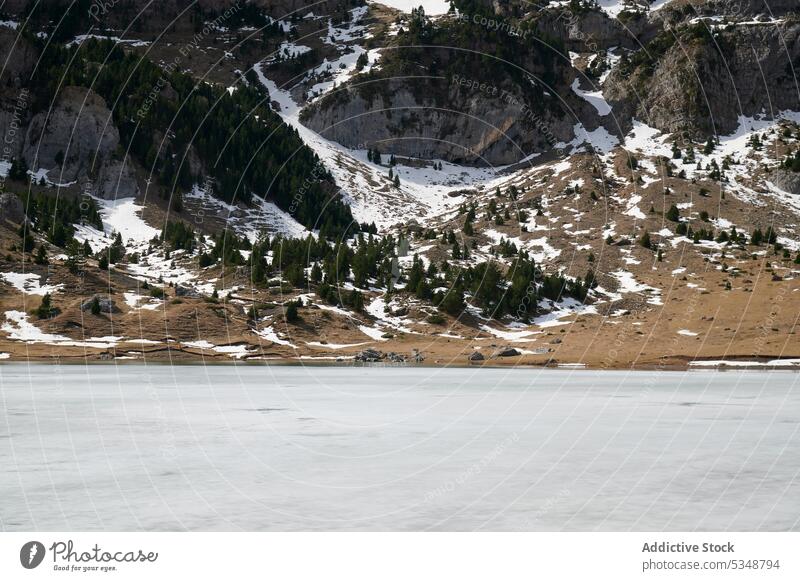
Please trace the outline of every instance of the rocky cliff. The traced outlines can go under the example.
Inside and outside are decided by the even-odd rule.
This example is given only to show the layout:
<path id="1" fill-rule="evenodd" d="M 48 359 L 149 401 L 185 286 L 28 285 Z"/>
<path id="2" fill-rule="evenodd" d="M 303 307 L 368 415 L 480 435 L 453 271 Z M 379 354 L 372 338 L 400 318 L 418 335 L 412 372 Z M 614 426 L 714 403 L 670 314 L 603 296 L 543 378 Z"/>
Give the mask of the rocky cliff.
<path id="1" fill-rule="evenodd" d="M 322 0 L 314 3 L 300 0 L 160 0 L 156 3 L 151 0 L 100 1 L 84 0 L 41 0 L 35 3 L 24 0 L 9 0 L 2 3 L 2 11 L 20 21 L 26 21 L 29 29 L 47 29 L 62 40 L 76 35 L 110 30 L 125 31 L 126 38 L 140 33 L 149 38 L 162 34 L 197 32 L 203 29 L 204 23 L 225 15 L 219 26 L 237 24 L 258 14 L 266 14 L 272 18 L 292 21 L 306 17 L 309 13 L 328 14 L 344 8 L 363 4 L 363 0 Z M 53 18 L 54 13 L 61 16 L 57 19 Z"/>
<path id="2" fill-rule="evenodd" d="M 737 128 L 739 116 L 775 115 L 783 110 L 800 108 L 799 92 L 794 73 L 800 65 L 800 20 L 793 16 L 779 22 L 740 22 L 722 26 L 705 21 L 663 31 L 639 52 L 626 59 L 611 73 L 604 94 L 613 105 L 618 116 L 627 119 L 635 117 L 663 131 L 684 133 L 697 138 L 718 134 L 729 134 Z"/>
<path id="3" fill-rule="evenodd" d="M 480 20 L 465 14 L 448 16 L 432 21 L 417 16 L 401 22 L 399 34 L 381 54 L 380 65 L 367 73 L 355 76 L 345 85 L 312 103 L 303 111 L 302 120 L 308 127 L 330 139 L 352 148 L 376 148 L 383 152 L 397 155 L 446 160 L 471 165 L 501 165 L 515 163 L 533 154 L 541 154 L 573 139 L 575 125 L 579 122 L 592 129 L 598 126 L 597 111 L 570 88 L 578 73 L 571 66 L 567 45 L 562 38 L 539 32 L 538 10 L 534 19 L 527 13 L 508 22 L 509 28 L 483 26 Z M 541 26 L 554 28 L 557 17 L 553 15 Z"/>
<path id="4" fill-rule="evenodd" d="M 488 92 L 460 85 L 458 76 L 439 80 L 425 80 L 427 95 L 404 79 L 381 79 L 380 92 L 360 92 L 357 87 L 348 87 L 308 109 L 304 117 L 307 126 L 326 138 L 356 149 L 374 148 L 386 153 L 430 159 L 442 159 L 469 165 L 501 165 L 514 163 L 532 154 L 547 151 L 559 142 L 567 142 L 572 139 L 574 122 L 564 112 L 543 108 L 535 111 L 527 105 L 519 90 L 491 88 Z M 447 97 L 443 100 L 434 98 L 435 92 Z"/>
<path id="5" fill-rule="evenodd" d="M 112 114 L 104 100 L 91 90 L 80 87 L 66 87 L 61 93 L 52 110 L 45 110 L 35 115 L 29 124 L 22 153 L 29 165 L 34 171 L 40 168 L 49 170 L 51 179 L 70 182 L 96 171 L 108 162 L 119 144 L 119 133 L 112 120 Z"/>

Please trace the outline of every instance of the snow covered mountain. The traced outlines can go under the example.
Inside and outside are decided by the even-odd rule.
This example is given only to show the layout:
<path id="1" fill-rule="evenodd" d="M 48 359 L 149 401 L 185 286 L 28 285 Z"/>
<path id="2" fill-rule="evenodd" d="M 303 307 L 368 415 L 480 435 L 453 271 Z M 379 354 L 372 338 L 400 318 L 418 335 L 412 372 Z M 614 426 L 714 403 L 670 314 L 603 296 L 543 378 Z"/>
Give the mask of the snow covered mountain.
<path id="1" fill-rule="evenodd" d="M 6 136 L 0 218 L 5 257 L 0 257 L 0 351 L 11 359 L 34 357 L 266 360 L 275 358 L 416 360 L 439 363 L 478 361 L 596 366 L 679 366 L 724 360 L 795 366 L 800 260 L 800 94 L 792 73 L 800 63 L 800 22 L 787 3 L 764 15 L 755 3 L 733 14 L 715 2 L 552 2 L 546 5 L 462 0 L 451 3 L 360 2 L 208 4 L 184 14 L 175 26 L 126 25 L 121 12 L 97 24 L 86 6 L 64 30 L 40 14 L 9 13 L 0 29 L 0 42 L 11 57 L 0 89 L 0 128 Z"/>

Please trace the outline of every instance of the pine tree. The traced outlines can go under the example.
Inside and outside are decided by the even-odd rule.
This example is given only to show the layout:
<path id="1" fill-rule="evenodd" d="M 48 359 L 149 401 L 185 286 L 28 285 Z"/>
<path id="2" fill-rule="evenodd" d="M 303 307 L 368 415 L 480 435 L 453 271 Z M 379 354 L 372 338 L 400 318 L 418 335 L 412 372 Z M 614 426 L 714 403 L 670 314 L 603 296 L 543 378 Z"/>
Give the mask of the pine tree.
<path id="1" fill-rule="evenodd" d="M 52 299 L 50 293 L 48 293 L 43 296 L 40 304 L 35 313 L 39 319 L 43 319 L 50 318 L 56 311 L 52 305 Z"/>
<path id="2" fill-rule="evenodd" d="M 476 269 L 476 279 L 473 290 L 477 304 L 482 307 L 486 316 L 502 316 L 502 312 L 501 303 L 503 295 L 503 291 L 501 284 L 503 277 L 497 265 L 491 261 L 480 265 Z"/>
<path id="3" fill-rule="evenodd" d="M 24 222 L 20 227 L 18 231 L 19 236 L 22 240 L 22 248 L 23 252 L 30 252 L 33 250 L 35 243 L 33 236 L 29 230 L 30 228 L 28 224 Z"/>
<path id="4" fill-rule="evenodd" d="M 666 219 L 673 222 L 680 222 L 680 214 L 679 210 L 676 205 L 672 204 L 666 214 Z"/>
<path id="5" fill-rule="evenodd" d="M 28 167 L 26 159 L 23 156 L 20 160 L 16 160 L 16 158 L 12 158 L 11 165 L 8 174 L 8 178 L 12 180 L 19 181 L 25 181 L 27 178 Z"/>
<path id="6" fill-rule="evenodd" d="M 474 236 L 474 229 L 471 220 L 467 219 L 464 224 L 463 229 L 464 234 L 468 236 Z"/>
<path id="7" fill-rule="evenodd" d="M 36 255 L 34 260 L 37 265 L 45 265 L 49 263 L 46 249 L 43 243 L 39 247 Z"/>
<path id="8" fill-rule="evenodd" d="M 444 296 L 438 306 L 444 312 L 452 316 L 457 316 L 462 313 L 466 306 L 463 289 L 459 280 L 457 281 L 452 288 L 449 289 Z"/>
<path id="9" fill-rule="evenodd" d="M 322 279 L 322 270 L 318 262 L 315 262 L 311 270 L 310 277 L 312 282 L 316 284 L 320 283 Z"/>
<path id="10" fill-rule="evenodd" d="M 285 318 L 288 323 L 293 323 L 299 320 L 299 317 L 297 303 L 294 301 L 289 301 L 287 305 L 285 311 Z"/>

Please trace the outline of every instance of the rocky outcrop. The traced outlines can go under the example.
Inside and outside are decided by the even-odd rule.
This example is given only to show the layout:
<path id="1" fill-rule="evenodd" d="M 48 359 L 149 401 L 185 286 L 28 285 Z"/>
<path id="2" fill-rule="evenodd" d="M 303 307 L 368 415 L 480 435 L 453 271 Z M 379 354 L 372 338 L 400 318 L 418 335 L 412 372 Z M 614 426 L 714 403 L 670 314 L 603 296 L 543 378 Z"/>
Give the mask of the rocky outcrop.
<path id="1" fill-rule="evenodd" d="M 26 218 L 25 210 L 21 198 L 15 194 L 11 193 L 0 194 L 0 222 L 6 221 L 15 224 L 21 224 Z"/>
<path id="2" fill-rule="evenodd" d="M 769 178 L 772 183 L 779 188 L 794 195 L 800 196 L 800 172 L 795 172 L 783 170 L 776 170 L 771 174 Z"/>
<path id="3" fill-rule="evenodd" d="M 475 351 L 468 356 L 468 361 L 475 362 L 483 361 L 485 360 L 485 356 L 481 353 L 479 351 Z"/>
<path id="4" fill-rule="evenodd" d="M 81 311 L 86 312 L 91 311 L 96 300 L 101 313 L 110 313 L 117 312 L 115 301 L 107 296 L 96 295 L 89 299 L 88 299 L 81 304 Z"/>
<path id="5" fill-rule="evenodd" d="M 3 12 L 20 18 L 33 7 L 38 8 L 33 17 L 34 24 L 50 21 L 56 13 L 60 19 L 69 8 L 69 24 L 62 22 L 60 29 L 70 28 L 69 33 L 76 35 L 89 32 L 97 32 L 98 28 L 126 30 L 126 38 L 151 38 L 166 32 L 211 35 L 202 32 L 203 28 L 198 25 L 203 22 L 212 22 L 221 19 L 212 30 L 220 30 L 232 16 L 241 15 L 243 6 L 250 4 L 261 7 L 274 18 L 286 21 L 294 21 L 311 13 L 320 14 L 331 14 L 344 7 L 351 8 L 356 2 L 343 3 L 338 0 L 326 0 L 310 2 L 306 0 L 197 0 L 160 0 L 156 2 L 149 0 L 109 0 L 77 3 L 70 0 L 48 0 L 32 3 L 28 0 L 5 0 L 2 5 Z"/>
<path id="6" fill-rule="evenodd" d="M 385 356 L 382 352 L 372 348 L 368 348 L 358 353 L 353 359 L 357 362 L 379 362 L 383 360 Z"/>
<path id="7" fill-rule="evenodd" d="M 404 355 L 394 352 L 382 353 L 384 352 L 371 348 L 366 348 L 354 356 L 355 362 L 365 362 L 374 363 L 378 362 L 401 363 L 405 363 L 410 359 Z M 420 363 L 424 362 L 424 358 L 420 352 L 415 349 L 412 353 L 410 360 L 416 363 Z"/>
<path id="8" fill-rule="evenodd" d="M 733 2 L 729 0 L 708 0 L 704 2 L 694 2 L 689 6 L 680 2 L 675 2 L 667 6 L 669 12 L 684 14 L 687 19 L 697 18 L 699 15 L 714 16 L 726 15 L 732 18 L 741 17 L 758 17 L 766 19 L 770 17 L 777 18 L 792 13 L 796 13 L 798 6 L 796 0 L 770 0 L 768 5 L 762 0 L 737 0 Z"/>
<path id="9" fill-rule="evenodd" d="M 0 52 L 3 56 L 3 65 L 0 69 L 0 92 L 4 93 L 11 89 L 18 89 L 28 80 L 39 57 L 38 50 L 25 36 L 21 36 L 16 30 L 6 27 L 0 27 Z"/>
<path id="10" fill-rule="evenodd" d="M 629 64 L 623 63 L 612 72 L 606 84 L 604 93 L 619 118 L 627 119 L 636 118 L 665 132 L 680 133 L 696 138 L 732 133 L 738 126 L 740 116 L 750 116 L 776 114 L 783 110 L 800 108 L 800 98 L 792 70 L 800 66 L 800 23 L 796 20 L 779 27 L 774 24 L 741 23 L 724 28 L 712 37 L 704 24 L 685 27 L 677 32 L 665 32 L 644 49 L 653 58 L 633 57 Z"/>
<path id="11" fill-rule="evenodd" d="M 38 57 L 38 50 L 24 37 L 20 37 L 15 30 L 0 26 L 0 52 L 3 56 L 3 65 L 0 69 L 0 134 L 3 141 L 3 161 L 9 161 L 13 157 L 18 157 L 24 143 L 25 127 L 29 119 L 33 96 L 29 90 L 22 86 L 29 79 Z"/>
<path id="12" fill-rule="evenodd" d="M 543 107 L 534 111 L 521 96 L 506 95 L 494 88 L 483 90 L 461 86 L 458 79 L 433 80 L 425 79 L 426 88 L 418 91 L 409 80 L 390 78 L 379 81 L 379 90 L 366 93 L 357 88 L 348 87 L 312 105 L 304 112 L 303 121 L 310 128 L 325 137 L 348 147 L 360 149 L 375 148 L 384 153 L 427 159 L 441 159 L 468 165 L 502 165 L 514 163 L 532 154 L 548 151 L 558 142 L 569 142 L 573 137 L 575 120 Z"/>
<path id="13" fill-rule="evenodd" d="M 493 356 L 495 358 L 516 357 L 522 355 L 517 349 L 510 347 L 502 347 L 497 349 Z"/>
<path id="14" fill-rule="evenodd" d="M 119 143 L 119 133 L 112 120 L 112 115 L 104 100 L 90 89 L 79 87 L 67 87 L 62 92 L 52 112 L 43 111 L 33 117 L 27 131 L 23 153 L 30 167 L 35 170 L 39 168 L 49 170 L 48 178 L 62 182 L 71 182 L 100 171 L 111 159 Z"/>
<path id="15" fill-rule="evenodd" d="M 177 285 L 175 288 L 176 297 L 191 298 L 202 298 L 203 295 L 195 289 L 191 287 L 181 285 Z"/>
<path id="16" fill-rule="evenodd" d="M 624 25 L 617 19 L 611 18 L 604 12 L 597 10 L 572 11 L 568 5 L 560 7 L 544 10 L 536 19 L 537 34 L 543 38 L 558 39 L 568 51 L 583 53 L 594 53 L 612 48 L 639 49 L 639 38 L 646 33 L 648 26 L 647 20 L 643 18 L 627 21 Z"/>
<path id="17" fill-rule="evenodd" d="M 96 180 L 86 180 L 86 183 L 93 192 L 95 196 L 105 199 L 114 199 L 138 196 L 140 190 L 134 169 L 130 160 L 122 161 L 112 159 L 101 166 L 98 176 Z"/>

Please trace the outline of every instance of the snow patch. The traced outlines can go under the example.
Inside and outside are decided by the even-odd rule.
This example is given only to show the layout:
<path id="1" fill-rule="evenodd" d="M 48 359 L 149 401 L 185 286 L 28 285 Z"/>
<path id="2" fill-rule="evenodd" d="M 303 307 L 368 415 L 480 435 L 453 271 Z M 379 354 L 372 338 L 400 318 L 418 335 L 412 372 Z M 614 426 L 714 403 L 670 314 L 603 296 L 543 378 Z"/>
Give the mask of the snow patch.
<path id="1" fill-rule="evenodd" d="M 42 296 L 54 293 L 62 289 L 64 284 L 50 285 L 40 285 L 40 275 L 31 273 L 12 273 L 0 273 L 0 278 L 24 294 Z"/>
<path id="2" fill-rule="evenodd" d="M 580 88 L 580 79 L 576 77 L 571 86 L 573 92 L 591 104 L 597 111 L 600 116 L 606 116 L 611 113 L 612 109 L 605 99 L 602 93 L 602 90 L 592 91 L 585 91 Z"/>
<path id="3" fill-rule="evenodd" d="M 294 344 L 287 340 L 280 338 L 277 333 L 272 326 L 261 329 L 252 331 L 257 335 L 262 338 L 277 344 L 287 346 L 295 349 L 297 348 Z"/>

